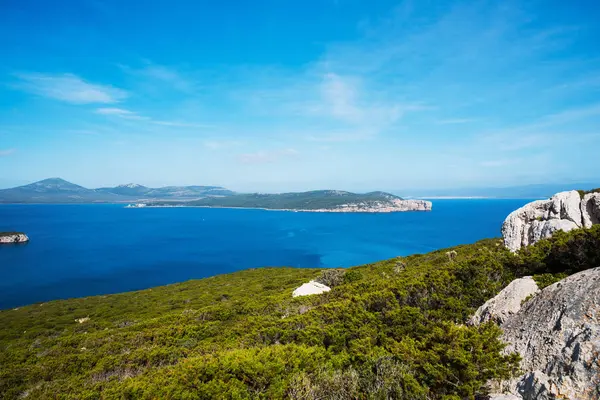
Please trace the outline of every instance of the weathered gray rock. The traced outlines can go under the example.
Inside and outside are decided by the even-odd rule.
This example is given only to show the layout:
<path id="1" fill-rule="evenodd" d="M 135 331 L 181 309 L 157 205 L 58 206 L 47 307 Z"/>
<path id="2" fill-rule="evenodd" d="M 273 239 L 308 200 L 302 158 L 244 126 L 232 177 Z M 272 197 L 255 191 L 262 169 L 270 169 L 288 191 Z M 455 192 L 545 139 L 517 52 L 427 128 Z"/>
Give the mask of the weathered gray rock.
<path id="1" fill-rule="evenodd" d="M 571 191 L 563 192 L 555 194 L 550 200 L 551 204 L 547 214 L 543 219 L 548 220 L 557 219 L 562 220 L 567 220 L 572 222 L 580 228 L 582 220 L 580 206 L 581 198 L 579 192 L 573 190 Z"/>
<path id="2" fill-rule="evenodd" d="M 556 194 L 548 200 L 540 200 L 529 203 L 511 213 L 504 222 L 502 230 L 505 246 L 513 252 L 518 250 L 522 247 L 533 244 L 542 239 L 550 237 L 556 230 L 568 231 L 583 227 L 589 227 L 600 221 L 600 193 L 588 194 L 582 200 L 578 191 L 568 191 Z"/>
<path id="3" fill-rule="evenodd" d="M 590 193 L 585 195 L 580 204 L 581 211 L 582 215 L 582 222 L 584 227 L 589 228 L 593 225 L 600 223 L 600 193 Z"/>
<path id="4" fill-rule="evenodd" d="M 26 234 L 20 233 L 0 233 L 0 244 L 24 243 L 29 241 L 29 239 Z"/>
<path id="5" fill-rule="evenodd" d="M 535 281 L 530 277 L 524 277 L 514 280 L 501 291 L 500 293 L 480 307 L 469 321 L 470 325 L 478 325 L 491 320 L 501 325 L 506 319 L 520 310 L 524 301 L 529 297 L 540 291 Z"/>
<path id="6" fill-rule="evenodd" d="M 566 219 L 552 219 L 545 221 L 532 221 L 529 230 L 529 236 L 526 242 L 528 244 L 532 244 L 538 242 L 539 240 L 551 237 L 553 233 L 559 230 L 567 232 L 580 227 L 576 224 L 570 220 Z"/>
<path id="7" fill-rule="evenodd" d="M 509 317 L 502 326 L 504 332 L 503 339 L 508 345 L 505 351 L 509 353 L 516 351 L 522 355 L 521 368 L 526 374 L 507 384 L 511 393 L 522 396 L 524 400 L 565 398 L 572 399 L 600 399 L 600 268 L 594 268 L 576 274 L 545 288 L 527 303 L 515 314 Z"/>

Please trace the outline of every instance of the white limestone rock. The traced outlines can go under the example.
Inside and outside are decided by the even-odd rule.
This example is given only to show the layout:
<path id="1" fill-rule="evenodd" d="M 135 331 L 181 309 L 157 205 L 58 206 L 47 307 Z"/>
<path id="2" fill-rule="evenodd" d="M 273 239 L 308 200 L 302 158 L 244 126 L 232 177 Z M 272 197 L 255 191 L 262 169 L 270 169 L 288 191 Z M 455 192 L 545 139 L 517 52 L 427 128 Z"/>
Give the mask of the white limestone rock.
<path id="1" fill-rule="evenodd" d="M 294 290 L 292 296 L 294 297 L 310 295 L 319 294 L 326 292 L 330 292 L 331 288 L 323 284 L 319 283 L 315 281 L 311 281 L 304 284 Z"/>
<path id="2" fill-rule="evenodd" d="M 579 192 L 572 190 L 573 191 L 561 192 L 556 194 L 549 200 L 551 203 L 547 214 L 544 219 L 547 220 L 557 219 L 562 220 L 569 220 L 579 227 L 582 226 L 581 221 L 582 221 L 580 205 L 581 199 Z"/>
<path id="3" fill-rule="evenodd" d="M 509 316 L 502 326 L 504 340 L 508 345 L 504 351 L 508 353 L 517 352 L 522 356 L 521 367 L 525 374 L 512 381 L 503 383 L 501 387 L 508 387 L 511 394 L 522 396 L 524 400 L 565 398 L 588 400 L 600 398 L 600 268 L 594 268 L 573 275 L 545 288 L 522 307 L 516 314 Z"/>
<path id="4" fill-rule="evenodd" d="M 539 200 L 527 204 L 511 213 L 506 219 L 502 227 L 502 233 L 506 247 L 512 251 L 516 251 L 523 246 L 528 246 L 530 236 L 529 232 L 533 221 L 540 220 L 547 215 L 551 204 L 548 200 Z"/>
<path id="5" fill-rule="evenodd" d="M 585 195 L 580 204 L 580 206 L 582 217 L 582 223 L 585 228 L 591 228 L 591 226 L 600 223 L 600 193 L 590 193 Z"/>
<path id="6" fill-rule="evenodd" d="M 510 250 L 514 252 L 525 246 L 533 244 L 542 239 L 550 237 L 558 230 L 567 231 L 583 227 L 589 228 L 600 220 L 600 193 L 590 194 L 581 199 L 579 192 L 573 190 L 556 194 L 548 200 L 540 200 L 529 203 L 510 214 L 503 223 L 502 230 L 505 246 Z"/>
<path id="7" fill-rule="evenodd" d="M 521 308 L 524 301 L 529 297 L 540 291 L 535 281 L 529 276 L 514 280 L 508 285 L 497 295 L 493 298 L 489 300 L 476 311 L 469 321 L 469 325 L 478 325 L 489 321 L 493 321 L 501 325 L 512 315 L 517 313 Z"/>
<path id="8" fill-rule="evenodd" d="M 562 219 L 552 219 L 545 221 L 533 221 L 530 226 L 528 234 L 529 236 L 526 242 L 528 244 L 533 244 L 539 241 L 539 240 L 551 237 L 553 233 L 559 230 L 567 232 L 580 227 L 570 220 Z"/>

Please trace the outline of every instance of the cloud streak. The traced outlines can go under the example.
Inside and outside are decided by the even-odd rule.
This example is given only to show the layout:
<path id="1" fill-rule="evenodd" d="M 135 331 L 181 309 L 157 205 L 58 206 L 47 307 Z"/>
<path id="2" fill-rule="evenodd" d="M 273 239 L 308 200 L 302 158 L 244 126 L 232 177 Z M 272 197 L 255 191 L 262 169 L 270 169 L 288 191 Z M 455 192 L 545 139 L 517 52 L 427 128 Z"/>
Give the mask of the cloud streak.
<path id="1" fill-rule="evenodd" d="M 73 104 L 93 104 L 102 103 L 106 104 L 119 102 L 128 96 L 127 92 L 109 85 L 94 84 L 86 81 L 78 76 L 70 73 L 55 75 L 36 73 L 18 73 L 13 75 L 19 80 L 13 86 L 14 88 L 40 96 Z"/>
<path id="2" fill-rule="evenodd" d="M 145 116 L 139 114 L 133 111 L 121 108 L 99 108 L 94 111 L 94 113 L 110 117 L 116 117 L 121 119 L 145 122 L 151 124 L 169 127 L 186 128 L 214 128 L 214 125 L 201 124 L 176 121 L 170 121 L 158 120 Z"/>
<path id="3" fill-rule="evenodd" d="M 5 157 L 14 154 L 16 151 L 16 149 L 12 149 L 12 148 L 10 149 L 0 150 L 0 157 Z"/>

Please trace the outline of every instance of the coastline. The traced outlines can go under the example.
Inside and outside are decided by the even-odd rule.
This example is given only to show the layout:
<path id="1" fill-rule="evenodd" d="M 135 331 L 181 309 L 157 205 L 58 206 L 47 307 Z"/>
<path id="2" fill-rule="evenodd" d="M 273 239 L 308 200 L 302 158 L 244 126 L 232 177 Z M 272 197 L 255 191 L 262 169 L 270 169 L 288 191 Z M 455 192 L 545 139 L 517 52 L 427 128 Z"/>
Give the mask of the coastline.
<path id="1" fill-rule="evenodd" d="M 217 206 L 200 206 L 178 205 L 148 205 L 141 207 L 124 207 L 127 208 L 139 209 L 148 208 L 198 208 L 221 209 L 234 209 L 255 210 L 274 211 L 297 212 L 329 213 L 382 213 L 405 212 L 429 212 L 432 210 L 402 210 L 398 209 L 390 210 L 358 210 L 354 211 L 350 210 L 324 209 L 316 209 L 312 210 L 308 209 L 278 209 L 254 207 L 239 207 Z"/>

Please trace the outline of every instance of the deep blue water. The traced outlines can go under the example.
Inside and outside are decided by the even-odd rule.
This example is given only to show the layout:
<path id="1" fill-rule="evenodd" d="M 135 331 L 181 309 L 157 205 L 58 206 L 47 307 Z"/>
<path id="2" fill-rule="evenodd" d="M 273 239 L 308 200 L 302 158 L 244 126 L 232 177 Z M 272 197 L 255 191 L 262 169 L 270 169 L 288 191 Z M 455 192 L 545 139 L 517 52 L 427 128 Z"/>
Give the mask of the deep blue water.
<path id="1" fill-rule="evenodd" d="M 402 255 L 425 252 L 458 244 L 471 243 L 483 238 L 499 236 L 502 221 L 513 210 L 529 201 L 521 200 L 434 200 L 433 211 L 380 214 L 302 213 L 241 209 L 163 208 L 126 209 L 119 205 L 0 205 L 0 231 L 25 231 L 32 239 L 27 245 L 0 245 L 0 309 L 49 300 L 128 291 L 261 266 L 326 267 L 348 267 Z"/>

